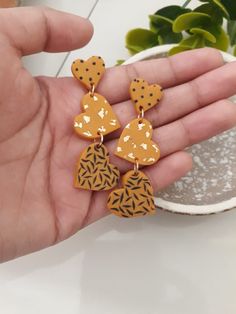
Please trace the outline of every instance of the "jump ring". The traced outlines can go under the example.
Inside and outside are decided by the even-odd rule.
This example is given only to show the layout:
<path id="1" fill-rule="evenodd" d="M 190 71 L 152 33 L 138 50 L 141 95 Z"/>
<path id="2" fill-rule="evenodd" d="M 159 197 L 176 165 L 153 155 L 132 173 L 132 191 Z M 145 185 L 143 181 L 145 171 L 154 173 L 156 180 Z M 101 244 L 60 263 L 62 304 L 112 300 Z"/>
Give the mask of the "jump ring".
<path id="1" fill-rule="evenodd" d="M 98 144 L 98 148 L 99 146 L 100 148 L 103 143 L 104 137 L 102 133 L 98 132 L 99 137 L 100 135 L 100 140 Z"/>
<path id="2" fill-rule="evenodd" d="M 138 160 L 139 159 L 135 158 L 134 170 L 135 174 L 137 174 L 139 170 L 139 165 Z"/>
<path id="3" fill-rule="evenodd" d="M 140 111 L 138 115 L 138 119 L 143 119 L 144 117 L 144 110 L 142 106 L 140 106 Z"/>
<path id="4" fill-rule="evenodd" d="M 95 85 L 93 84 L 91 84 L 91 88 L 89 92 L 91 97 L 95 96 L 94 95 L 95 89 Z"/>

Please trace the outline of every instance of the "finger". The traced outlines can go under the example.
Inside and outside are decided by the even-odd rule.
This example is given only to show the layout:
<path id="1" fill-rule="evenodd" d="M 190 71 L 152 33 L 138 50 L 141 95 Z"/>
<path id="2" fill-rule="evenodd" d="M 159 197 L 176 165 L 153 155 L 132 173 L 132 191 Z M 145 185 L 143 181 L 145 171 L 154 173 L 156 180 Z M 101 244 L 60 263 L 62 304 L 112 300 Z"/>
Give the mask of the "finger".
<path id="1" fill-rule="evenodd" d="M 108 69 L 98 87 L 98 92 L 105 96 L 109 102 L 113 104 L 129 99 L 129 90 L 130 82 L 136 77 L 140 77 L 148 81 L 149 84 L 156 83 L 160 84 L 164 88 L 177 85 L 190 80 L 204 73 L 223 65 L 223 59 L 219 51 L 211 48 L 205 48 L 181 53 L 168 58 L 164 58 L 139 62 L 128 65 L 115 67 Z"/>
<path id="2" fill-rule="evenodd" d="M 208 106 L 188 115 L 183 118 L 169 124 L 158 129 L 155 129 L 153 138 L 163 147 L 161 155 L 162 157 L 170 154 L 181 149 L 183 149 L 199 142 L 206 140 L 231 128 L 235 126 L 236 122 L 236 105 L 228 100 L 222 100 Z"/>
<path id="3" fill-rule="evenodd" d="M 178 151 L 162 159 L 157 163 L 151 166 L 152 167 L 147 167 L 142 170 L 149 178 L 155 192 L 159 191 L 167 187 L 171 184 L 179 179 L 192 169 L 192 159 L 191 155 L 186 152 L 182 151 Z"/>
<path id="4" fill-rule="evenodd" d="M 231 128 L 236 125 L 236 105 L 228 100 L 222 100 L 198 110 L 188 115 L 183 118 L 171 123 L 154 130 L 152 139 L 159 145 L 161 153 L 161 158 L 199 142 L 203 141 L 224 131 Z M 111 159 L 112 163 L 118 164 L 121 171 L 126 171 L 131 168 L 130 163 L 111 154 Z M 111 153 L 115 151 L 117 144 L 117 140 L 113 140 L 106 143 L 106 145 Z"/>
<path id="5" fill-rule="evenodd" d="M 138 72 L 137 75 L 146 78 L 150 83 L 157 82 L 166 87 L 175 84 L 180 84 L 186 81 L 193 79 L 199 75 L 221 66 L 223 63 L 223 59 L 218 51 L 210 48 L 204 48 L 176 55 L 167 59 L 162 59 L 139 62 L 135 66 Z M 118 107 L 118 104 L 114 106 L 119 118 L 125 123 L 136 115 L 132 102 L 123 101 L 129 97 L 128 93 L 130 81 L 132 77 L 128 68 L 115 67 L 113 68 L 107 69 L 106 73 L 101 81 L 98 91 L 106 97 L 107 97 L 111 104 L 121 102 L 122 106 Z M 68 100 L 67 108 L 72 116 L 78 113 L 78 101 L 82 96 L 82 92 L 76 79 L 72 78 L 61 78 L 57 80 L 57 87 L 59 92 L 68 91 L 72 96 L 69 102 Z M 168 96 L 169 92 L 168 88 L 164 93 L 164 98 L 158 107 L 165 107 L 165 99 L 169 100 Z"/>
<path id="6" fill-rule="evenodd" d="M 146 118 L 151 122 L 154 127 L 160 126 L 169 123 L 186 115 L 213 102 L 233 96 L 236 92 L 236 62 L 232 62 L 214 70 L 204 74 L 189 82 L 165 90 L 163 98 L 159 105 L 153 108 L 145 113 Z M 113 106 L 113 110 L 119 118 L 122 128 L 131 120 L 137 116 L 133 103 L 129 100 Z M 119 131 L 110 135 L 110 138 L 116 138 L 120 132 L 120 129 Z"/>
<path id="7" fill-rule="evenodd" d="M 2 34 L 5 35 L 5 39 L 14 47 L 24 55 L 30 54 L 42 51 L 55 52 L 72 50 L 83 46 L 91 39 L 93 32 L 93 27 L 89 20 L 75 15 L 47 8 L 39 7 L 24 7 L 4 10 L 0 11 L 0 26 Z"/>
<path id="8" fill-rule="evenodd" d="M 223 59 L 218 51 L 211 48 L 204 48 L 176 55 L 167 59 L 150 60 L 137 63 L 133 65 L 136 69 L 137 75 L 142 77 L 149 81 L 149 83 L 157 82 L 166 87 L 176 84 L 180 84 L 190 80 L 213 69 L 220 67 L 223 63 Z M 120 119 L 125 123 L 136 115 L 133 104 L 129 101 L 124 101 L 129 98 L 129 87 L 131 79 L 136 75 L 131 73 L 130 66 L 126 67 L 123 67 L 108 68 L 105 74 L 99 85 L 98 92 L 105 96 L 111 104 L 118 103 L 114 107 Z M 72 96 L 66 107 L 72 116 L 78 114 L 78 101 L 86 91 L 79 88 L 78 81 L 74 78 L 58 78 L 56 85 L 59 92 L 68 91 L 66 96 L 68 100 L 68 94 Z M 164 97 L 158 107 L 159 108 L 165 107 L 166 102 L 165 98 L 168 102 L 169 89 L 164 91 Z M 172 110 L 169 106 L 165 111 Z M 117 107 L 119 102 L 122 106 Z M 152 115 L 151 112 L 146 114 Z M 181 93 L 181 100 L 183 96 Z"/>
<path id="9" fill-rule="evenodd" d="M 174 182 L 187 173 L 192 167 L 192 161 L 191 157 L 188 153 L 184 152 L 177 152 L 164 158 L 154 165 L 150 167 L 145 168 L 144 172 L 149 178 L 155 192 L 156 192 L 166 187 Z M 91 204 L 89 213 L 83 223 L 83 227 L 95 221 L 108 214 L 109 214 L 109 210 L 107 208 L 107 199 L 110 192 L 102 192 L 93 194 L 93 198 Z"/>
<path id="10" fill-rule="evenodd" d="M 203 107 L 220 99 L 228 98 L 236 93 L 236 62 L 232 62 L 202 75 L 191 81 L 165 90 L 163 98 L 159 105 L 146 112 L 145 115 L 154 127 L 160 126 L 180 118 L 199 108 Z M 74 79 L 68 81 L 68 78 L 57 79 L 57 86 L 59 91 L 61 92 L 69 87 L 71 98 L 66 107 L 61 108 L 61 112 L 66 109 L 69 113 L 69 117 L 74 116 L 78 113 L 78 99 L 82 97 L 83 93 Z M 119 119 L 121 125 L 120 129 L 112 133 L 106 137 L 108 139 L 117 138 L 126 124 L 137 116 L 133 103 L 129 100 L 114 105 L 112 108 Z M 65 99 L 69 98 L 67 93 Z M 214 51 L 211 48 L 210 51 Z"/>

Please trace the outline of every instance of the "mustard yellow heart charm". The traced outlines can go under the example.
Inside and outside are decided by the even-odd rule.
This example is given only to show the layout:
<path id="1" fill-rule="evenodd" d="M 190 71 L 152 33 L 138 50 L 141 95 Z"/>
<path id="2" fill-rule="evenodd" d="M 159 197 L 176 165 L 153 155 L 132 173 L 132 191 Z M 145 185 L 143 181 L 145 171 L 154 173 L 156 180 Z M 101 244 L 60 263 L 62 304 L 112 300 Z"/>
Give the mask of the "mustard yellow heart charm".
<path id="1" fill-rule="evenodd" d="M 93 96 L 88 93 L 82 99 L 82 110 L 85 112 L 76 116 L 74 120 L 74 128 L 77 134 L 84 138 L 91 139 L 95 139 L 100 138 L 100 133 L 104 136 L 114 131 L 120 127 L 120 124 L 116 116 L 112 110 L 111 106 L 105 98 L 99 94 L 95 92 Z"/>
<path id="2" fill-rule="evenodd" d="M 145 119 L 140 119 L 138 118 L 133 120 L 128 124 L 127 124 L 122 133 L 119 139 L 116 149 L 115 154 L 120 157 L 132 163 L 136 163 L 137 162 L 141 165 L 150 165 L 156 162 L 160 157 L 160 152 L 159 148 L 156 143 L 154 143 L 151 139 L 152 134 L 153 130 L 151 125 L 149 121 Z"/>
<path id="3" fill-rule="evenodd" d="M 90 90 L 93 85 L 94 89 L 97 86 L 105 71 L 105 65 L 104 61 L 101 57 L 97 56 L 93 56 L 86 60 L 78 59 L 73 62 L 71 68 L 71 70 L 75 78 L 77 78 L 86 88 Z"/>
<path id="4" fill-rule="evenodd" d="M 131 170 L 124 175 L 122 179 L 123 187 L 111 192 L 108 199 L 108 207 L 112 213 L 120 217 L 130 218 L 135 217 L 142 216 L 155 213 L 155 207 L 153 193 L 153 189 L 147 176 L 143 172 Z"/>
<path id="5" fill-rule="evenodd" d="M 96 191 L 103 190 L 108 190 L 114 187 L 118 182 L 120 174 L 118 168 L 114 165 L 110 163 L 108 151 L 104 145 L 96 143 L 92 143 L 82 153 L 80 158 L 76 165 L 75 178 L 74 184 L 76 188 L 81 188 L 83 189 Z"/>
<path id="6" fill-rule="evenodd" d="M 159 103 L 162 97 L 162 87 L 156 84 L 150 85 L 145 80 L 140 78 L 136 78 L 131 82 L 130 87 L 130 94 L 131 98 L 135 105 L 136 110 L 139 114 L 142 108 L 143 112 L 144 112 L 150 109 L 154 106 Z"/>

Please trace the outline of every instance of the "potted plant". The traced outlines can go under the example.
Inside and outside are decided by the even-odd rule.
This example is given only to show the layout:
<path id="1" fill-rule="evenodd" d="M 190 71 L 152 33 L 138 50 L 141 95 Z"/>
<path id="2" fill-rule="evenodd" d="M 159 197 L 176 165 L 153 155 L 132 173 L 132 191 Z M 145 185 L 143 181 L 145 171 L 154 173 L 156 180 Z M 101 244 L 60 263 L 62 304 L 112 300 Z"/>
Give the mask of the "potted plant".
<path id="1" fill-rule="evenodd" d="M 133 29 L 128 32 L 125 39 L 127 49 L 132 55 L 149 48 L 167 44 L 176 44 L 168 52 L 169 56 L 182 51 L 208 46 L 216 48 L 225 51 L 230 51 L 236 56 L 236 7 L 235 0 L 199 0 L 199 5 L 193 10 L 187 7 L 192 0 L 186 0 L 182 6 L 173 5 L 167 6 L 157 11 L 153 14 L 149 15 L 149 29 L 139 28 Z M 224 29 L 222 24 L 226 22 L 226 26 Z M 124 62 L 124 60 L 119 60 L 118 64 Z"/>

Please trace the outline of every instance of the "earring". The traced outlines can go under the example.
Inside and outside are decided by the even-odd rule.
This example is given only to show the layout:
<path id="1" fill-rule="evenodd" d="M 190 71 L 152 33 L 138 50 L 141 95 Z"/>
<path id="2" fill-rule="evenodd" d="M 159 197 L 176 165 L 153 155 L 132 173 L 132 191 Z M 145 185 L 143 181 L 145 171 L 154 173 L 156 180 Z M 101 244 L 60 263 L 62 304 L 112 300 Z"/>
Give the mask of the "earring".
<path id="1" fill-rule="evenodd" d="M 101 57 L 93 56 L 86 61 L 78 59 L 73 62 L 71 70 L 75 78 L 76 78 L 88 89 L 88 93 L 83 96 L 81 103 L 83 112 L 75 117 L 74 122 L 74 128 L 76 133 L 80 136 L 89 140 L 94 140 L 94 143 L 90 144 L 82 153 L 76 167 L 74 184 L 76 188 L 79 188 L 96 191 L 101 190 L 108 190 L 117 185 L 120 176 L 118 168 L 110 163 L 107 149 L 103 144 L 104 136 L 120 128 L 120 124 L 109 103 L 102 95 L 95 93 L 95 89 L 105 71 L 105 65 L 103 60 Z"/>
<path id="2" fill-rule="evenodd" d="M 162 96 L 162 89 L 158 84 L 150 85 L 144 80 L 139 78 L 132 81 L 130 87 L 130 95 L 133 102 L 134 102 L 138 117 L 126 125 L 119 139 L 115 154 L 120 157 L 134 164 L 134 170 L 129 171 L 123 176 L 122 181 L 123 187 L 115 190 L 110 193 L 108 200 L 108 207 L 112 213 L 118 216 L 127 218 L 151 214 L 155 212 L 155 207 L 153 193 L 153 189 L 148 178 L 143 172 L 139 170 L 139 165 L 150 165 L 156 163 L 160 157 L 160 151 L 158 145 L 151 140 L 153 130 L 150 122 L 144 118 L 144 113 L 157 104 L 158 104 Z"/>

